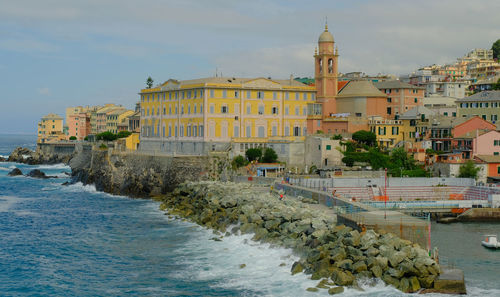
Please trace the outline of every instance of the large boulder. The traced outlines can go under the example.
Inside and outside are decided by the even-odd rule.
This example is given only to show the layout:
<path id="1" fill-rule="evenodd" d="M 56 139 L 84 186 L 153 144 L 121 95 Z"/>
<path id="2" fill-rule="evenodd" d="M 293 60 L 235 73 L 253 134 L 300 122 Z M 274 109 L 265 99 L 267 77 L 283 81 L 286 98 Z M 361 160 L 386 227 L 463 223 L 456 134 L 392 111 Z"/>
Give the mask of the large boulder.
<path id="1" fill-rule="evenodd" d="M 50 177 L 48 176 L 46 176 L 46 174 L 38 169 L 32 169 L 27 175 L 29 177 L 45 179 Z"/>
<path id="2" fill-rule="evenodd" d="M 15 168 L 7 174 L 9 175 L 7 176 L 18 176 L 23 174 L 21 170 L 19 168 Z"/>

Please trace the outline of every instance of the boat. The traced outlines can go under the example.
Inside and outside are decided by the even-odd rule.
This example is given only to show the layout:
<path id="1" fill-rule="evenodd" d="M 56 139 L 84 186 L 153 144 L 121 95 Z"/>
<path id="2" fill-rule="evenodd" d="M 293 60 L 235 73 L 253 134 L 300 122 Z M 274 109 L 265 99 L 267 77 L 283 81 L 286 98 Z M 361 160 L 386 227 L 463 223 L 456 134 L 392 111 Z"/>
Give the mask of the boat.
<path id="1" fill-rule="evenodd" d="M 495 249 L 500 248 L 500 244 L 497 240 L 497 236 L 495 235 L 486 235 L 486 236 L 485 240 L 480 243 L 485 247 Z"/>

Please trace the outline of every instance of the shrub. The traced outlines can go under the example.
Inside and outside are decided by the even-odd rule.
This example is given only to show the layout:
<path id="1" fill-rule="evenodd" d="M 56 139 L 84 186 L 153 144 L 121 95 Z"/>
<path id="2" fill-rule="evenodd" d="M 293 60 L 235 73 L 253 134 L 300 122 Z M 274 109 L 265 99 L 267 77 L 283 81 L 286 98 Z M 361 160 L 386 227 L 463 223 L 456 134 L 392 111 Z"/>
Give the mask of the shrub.
<path id="1" fill-rule="evenodd" d="M 358 143 L 365 144 L 369 146 L 373 146 L 376 145 L 376 136 L 373 132 L 364 130 L 360 130 L 352 134 L 352 139 L 358 142 Z"/>
<path id="2" fill-rule="evenodd" d="M 85 136 L 84 141 L 88 141 L 88 136 Z"/>
<path id="3" fill-rule="evenodd" d="M 276 152 L 271 148 L 266 148 L 263 155 L 262 160 L 265 163 L 274 163 L 278 160 L 278 156 Z"/>
<path id="4" fill-rule="evenodd" d="M 343 138 L 341 134 L 336 134 L 330 138 L 333 140 L 342 140 Z"/>
<path id="5" fill-rule="evenodd" d="M 106 146 L 103 142 L 99 147 L 101 149 L 107 149 L 108 148 L 107 145 Z"/>
<path id="6" fill-rule="evenodd" d="M 465 178 L 477 178 L 480 168 L 474 165 L 474 162 L 469 160 L 470 161 L 468 161 L 460 166 L 459 169 L 459 173 L 458 177 Z"/>
<path id="7" fill-rule="evenodd" d="M 106 131 L 107 132 L 103 132 L 96 135 L 96 140 L 97 140 L 113 141 L 117 139 L 117 135 L 113 134 L 112 132 Z"/>
<path id="8" fill-rule="evenodd" d="M 346 156 L 342 158 L 342 162 L 345 163 L 346 166 L 351 167 L 354 165 L 355 159 L 352 157 L 350 156 Z"/>
<path id="9" fill-rule="evenodd" d="M 249 148 L 245 153 L 245 155 L 248 161 L 253 162 L 251 161 L 257 160 L 258 162 L 262 156 L 262 150 L 259 148 Z"/>
<path id="10" fill-rule="evenodd" d="M 125 138 L 131 135 L 132 133 L 133 132 L 125 131 L 121 131 L 117 134 L 117 138 Z"/>
<path id="11" fill-rule="evenodd" d="M 248 164 L 248 162 L 243 156 L 239 155 L 235 157 L 234 157 L 232 161 L 232 167 L 235 168 L 239 168 L 244 166 Z"/>
<path id="12" fill-rule="evenodd" d="M 70 136 L 69 140 L 77 140 L 77 137 L 75 136 Z"/>

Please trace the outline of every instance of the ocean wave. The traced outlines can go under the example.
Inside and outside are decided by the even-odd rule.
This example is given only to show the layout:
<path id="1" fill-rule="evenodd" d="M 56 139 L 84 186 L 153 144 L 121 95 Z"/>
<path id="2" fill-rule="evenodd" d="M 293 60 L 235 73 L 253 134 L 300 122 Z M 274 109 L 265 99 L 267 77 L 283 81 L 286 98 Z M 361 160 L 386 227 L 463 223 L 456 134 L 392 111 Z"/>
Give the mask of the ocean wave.
<path id="1" fill-rule="evenodd" d="M 84 192 L 96 194 L 99 194 L 111 197 L 116 198 L 130 199 L 130 197 L 118 195 L 115 195 L 101 191 L 97 190 L 94 184 L 88 184 L 84 185 L 81 181 L 76 183 L 65 186 L 62 186 L 64 191 L 73 192 Z"/>
<path id="2" fill-rule="evenodd" d="M 70 170 L 71 168 L 71 167 L 63 163 L 58 163 L 60 164 L 46 165 L 37 165 L 33 168 L 41 169 L 52 170 L 62 169 L 66 169 Z"/>
<path id="3" fill-rule="evenodd" d="M 0 154 L 0 158 L 8 159 L 9 157 L 9 155 L 4 155 Z"/>

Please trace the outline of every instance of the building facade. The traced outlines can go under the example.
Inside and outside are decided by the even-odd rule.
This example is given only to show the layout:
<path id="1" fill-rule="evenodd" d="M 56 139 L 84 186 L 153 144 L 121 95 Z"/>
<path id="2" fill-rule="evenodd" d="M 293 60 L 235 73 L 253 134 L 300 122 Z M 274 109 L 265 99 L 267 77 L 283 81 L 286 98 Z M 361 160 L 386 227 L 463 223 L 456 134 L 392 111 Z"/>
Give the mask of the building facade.
<path id="1" fill-rule="evenodd" d="M 469 118 L 477 116 L 485 120 L 489 121 L 496 124 L 500 116 L 500 91 L 484 91 L 456 101 L 457 105 L 457 111 L 459 117 Z"/>
<path id="2" fill-rule="evenodd" d="M 150 150 L 191 154 L 203 154 L 209 151 L 230 149 L 232 142 L 235 148 L 247 148 L 262 145 L 266 143 L 286 144 L 295 141 L 302 141 L 306 133 L 307 104 L 315 101 L 315 88 L 301 83 L 291 78 L 287 80 L 277 80 L 266 78 L 249 78 L 212 77 L 200 79 L 182 81 L 170 80 L 154 88 L 141 90 L 141 150 Z"/>
<path id="3" fill-rule="evenodd" d="M 68 139 L 73 136 L 78 140 L 84 140 L 90 133 L 91 128 L 90 123 L 90 114 L 85 112 L 78 113 L 74 113 L 69 115 L 67 124 L 68 128 Z"/>
<path id="4" fill-rule="evenodd" d="M 411 109 L 415 107 L 423 105 L 424 92 L 424 88 L 413 85 L 396 80 L 386 81 L 379 82 L 373 83 L 379 90 L 387 95 L 387 115 L 393 118 L 397 115 L 402 114 Z"/>
<path id="5" fill-rule="evenodd" d="M 64 140 L 66 137 L 63 132 L 63 118 L 55 114 L 49 114 L 43 117 L 42 117 L 38 124 L 37 135 L 38 136 L 37 143 L 44 143 L 62 140 Z"/>

